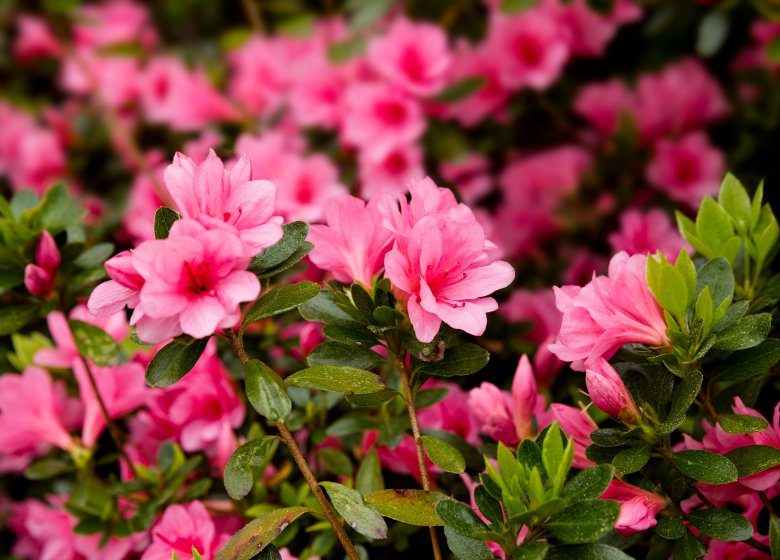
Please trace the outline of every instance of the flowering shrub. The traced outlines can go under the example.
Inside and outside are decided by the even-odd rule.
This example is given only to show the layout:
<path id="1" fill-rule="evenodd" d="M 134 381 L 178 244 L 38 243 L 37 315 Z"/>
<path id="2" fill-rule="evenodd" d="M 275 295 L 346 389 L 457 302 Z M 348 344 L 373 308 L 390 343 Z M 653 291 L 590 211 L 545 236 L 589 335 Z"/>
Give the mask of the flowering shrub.
<path id="1" fill-rule="evenodd" d="M 245 0 L 239 3 L 50 0 L 32 5 L 0 4 L 4 43 L 0 110 L 0 556 L 38 560 L 192 560 L 424 558 L 470 560 L 780 558 L 780 462 L 778 225 L 770 154 L 779 118 L 780 11 L 770 3 L 598 0 L 464 0 L 456 2 Z"/>

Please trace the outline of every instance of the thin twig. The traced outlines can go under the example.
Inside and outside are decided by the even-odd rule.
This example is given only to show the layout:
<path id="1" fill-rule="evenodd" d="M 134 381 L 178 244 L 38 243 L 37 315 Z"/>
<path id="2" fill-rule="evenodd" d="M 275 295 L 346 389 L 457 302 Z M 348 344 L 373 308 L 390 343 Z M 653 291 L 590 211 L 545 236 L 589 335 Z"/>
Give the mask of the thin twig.
<path id="1" fill-rule="evenodd" d="M 254 0 L 242 0 L 242 5 L 245 12 L 255 34 L 259 35 L 263 35 L 265 31 L 263 22 L 258 5 Z"/>
<path id="2" fill-rule="evenodd" d="M 285 443 L 318 502 L 325 516 L 330 523 L 344 548 L 350 560 L 360 560 L 358 553 L 343 527 L 342 523 L 337 518 L 316 479 L 312 473 L 305 458 L 301 452 L 287 426 L 282 421 L 277 421 L 276 426 L 284 439 Z M 232 347 L 244 367 L 249 360 L 243 346 L 233 329 L 229 328 L 224 330 Z"/>
<path id="3" fill-rule="evenodd" d="M 764 491 L 756 491 L 759 497 L 766 508 L 771 515 L 776 518 L 780 518 L 780 516 L 770 501 L 768 497 Z"/>

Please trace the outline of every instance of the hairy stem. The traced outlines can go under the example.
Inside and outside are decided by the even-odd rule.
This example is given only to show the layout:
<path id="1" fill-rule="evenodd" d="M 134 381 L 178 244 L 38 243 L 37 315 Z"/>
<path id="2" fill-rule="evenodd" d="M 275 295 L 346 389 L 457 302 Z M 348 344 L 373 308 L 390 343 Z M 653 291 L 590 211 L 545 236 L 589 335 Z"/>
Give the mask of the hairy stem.
<path id="1" fill-rule="evenodd" d="M 128 457 L 124 448 L 122 435 L 119 429 L 110 416 L 103 400 L 100 394 L 87 360 L 83 360 L 88 377 L 91 385 L 101 409 L 109 433 L 119 453 L 126 463 L 134 478 L 138 478 L 133 462 Z"/>
<path id="2" fill-rule="evenodd" d="M 350 560 L 360 560 L 359 555 L 341 523 L 336 516 L 310 468 L 304 456 L 301 452 L 287 426 L 282 421 L 277 421 L 276 426 L 283 438 L 285 443 L 318 502 L 325 516 L 331 525 L 345 550 Z M 227 328 L 225 333 L 231 346 L 244 367 L 249 360 L 242 344 L 233 329 Z"/>
<path id="3" fill-rule="evenodd" d="M 709 386 L 706 394 L 704 390 L 700 389 L 698 396 L 701 401 L 702 406 L 711 417 L 713 421 L 716 421 L 718 416 L 710 401 L 709 394 Z"/>

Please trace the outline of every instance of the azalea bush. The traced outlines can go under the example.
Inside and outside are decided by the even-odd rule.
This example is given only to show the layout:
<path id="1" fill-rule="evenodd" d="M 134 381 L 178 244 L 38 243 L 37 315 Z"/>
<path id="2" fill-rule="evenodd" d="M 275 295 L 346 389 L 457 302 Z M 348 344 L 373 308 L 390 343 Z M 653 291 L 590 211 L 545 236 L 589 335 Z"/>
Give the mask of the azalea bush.
<path id="1" fill-rule="evenodd" d="M 0 343 L 0 557 L 38 560 L 462 559 L 780 559 L 780 362 L 776 136 L 780 110 L 780 9 L 772 2 L 665 0 L 464 0 L 449 2 L 250 0 L 231 3 L 48 0 L 0 3 Z"/>

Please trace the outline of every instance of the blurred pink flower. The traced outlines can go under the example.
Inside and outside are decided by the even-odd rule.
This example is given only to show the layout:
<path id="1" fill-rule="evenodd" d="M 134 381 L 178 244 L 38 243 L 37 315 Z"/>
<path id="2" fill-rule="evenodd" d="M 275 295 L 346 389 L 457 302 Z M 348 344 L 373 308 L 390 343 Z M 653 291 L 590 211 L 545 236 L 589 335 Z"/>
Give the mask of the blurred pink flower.
<path id="1" fill-rule="evenodd" d="M 223 139 L 219 132 L 210 128 L 201 133 L 198 137 L 188 141 L 183 144 L 183 153 L 189 157 L 193 161 L 195 165 L 199 165 L 208 157 L 211 152 L 222 144 Z"/>
<path id="2" fill-rule="evenodd" d="M 426 125 L 419 102 L 401 90 L 388 84 L 376 83 L 359 83 L 350 86 L 345 94 L 345 114 L 341 132 L 344 141 L 355 146 L 377 158 L 382 158 L 399 145 L 407 145 L 417 140 L 422 134 Z"/>
<path id="3" fill-rule="evenodd" d="M 228 94 L 236 100 L 252 115 L 267 116 L 279 107 L 288 88 L 292 70 L 291 65 L 278 40 L 269 37 L 251 36 L 244 44 L 228 53 L 228 61 L 233 71 L 228 82 Z"/>
<path id="4" fill-rule="evenodd" d="M 645 275 L 646 255 L 629 256 L 626 252 L 620 252 L 611 258 L 608 276 L 594 276 L 591 282 L 584 287 L 572 286 L 554 287 L 557 307 L 564 315 L 558 342 L 549 346 L 550 351 L 566 362 L 574 362 L 571 367 L 580 370 L 593 364 L 600 358 L 610 359 L 623 343 L 638 343 L 659 346 L 668 344 L 665 320 L 661 309 L 648 287 Z"/>
<path id="5" fill-rule="evenodd" d="M 367 60 L 377 72 L 391 83 L 414 95 L 425 97 L 435 95 L 444 88 L 447 71 L 451 63 L 451 57 L 447 47 L 447 36 L 441 26 L 429 23 L 413 22 L 403 17 L 398 17 L 393 23 L 385 36 L 373 40 L 368 49 Z"/>
<path id="6" fill-rule="evenodd" d="M 716 196 L 719 190 L 721 180 L 725 170 L 725 159 L 722 152 L 711 145 L 703 132 L 693 132 L 677 141 L 663 139 L 656 143 L 654 149 L 654 157 L 646 169 L 648 181 L 654 186 L 664 191 L 671 199 L 685 204 L 691 208 L 697 208 L 705 195 Z"/>
<path id="7" fill-rule="evenodd" d="M 417 144 L 408 144 L 395 147 L 382 157 L 376 158 L 369 152 L 360 152 L 358 156 L 358 170 L 360 181 L 360 193 L 363 198 L 369 199 L 378 193 L 385 191 L 398 195 L 408 192 L 408 183 L 413 180 L 418 180 L 425 176 L 423 165 L 423 151 Z"/>
<path id="8" fill-rule="evenodd" d="M 372 278 L 383 269 L 385 255 L 390 248 L 393 238 L 393 234 L 382 226 L 382 218 L 377 209 L 378 199 L 372 199 L 368 204 L 357 198 L 346 194 L 326 201 L 324 212 L 328 225 L 311 225 L 308 238 L 315 246 L 310 256 L 311 261 L 317 266 L 332 273 L 336 279 L 346 283 L 359 282 L 370 289 L 372 285 Z"/>
<path id="9" fill-rule="evenodd" d="M 9 520 L 9 527 L 16 534 L 17 539 L 14 543 L 12 551 L 15 556 L 36 560 L 74 560 L 77 556 L 75 545 L 76 536 L 73 530 L 79 520 L 60 508 L 68 497 L 48 496 L 49 500 L 59 507 L 55 509 L 44 502 L 34 499 L 30 499 L 14 504 L 13 513 Z"/>
<path id="10" fill-rule="evenodd" d="M 626 210 L 620 217 L 621 229 L 607 236 L 609 243 L 614 252 L 624 251 L 630 255 L 639 254 L 655 253 L 660 250 L 670 262 L 674 263 L 681 249 L 685 246 L 690 254 L 694 249 L 686 243 L 668 216 L 663 210 L 656 208 L 643 214 L 637 209 Z"/>
<path id="11" fill-rule="evenodd" d="M 281 216 L 273 216 L 276 196 L 276 187 L 272 182 L 261 180 L 252 180 L 252 167 L 248 156 L 244 154 L 228 173 L 222 161 L 211 149 L 207 158 L 199 165 L 179 151 L 164 172 L 165 185 L 182 218 L 196 220 L 209 229 L 222 229 L 238 236 L 245 248 L 252 256 L 261 252 L 261 250 L 274 244 L 282 237 Z"/>
<path id="12" fill-rule="evenodd" d="M 489 172 L 489 161 L 485 156 L 475 153 L 469 153 L 464 159 L 457 161 L 442 160 L 439 165 L 439 171 L 443 179 L 455 185 L 458 193 L 466 204 L 475 204 L 491 190 L 492 182 Z"/>
<path id="13" fill-rule="evenodd" d="M 621 115 L 630 116 L 634 114 L 636 102 L 634 95 L 623 81 L 616 79 L 600 82 L 593 82 L 581 88 L 573 102 L 573 107 L 574 112 L 585 119 L 601 133 L 605 136 L 615 133 L 619 129 Z"/>
<path id="14" fill-rule="evenodd" d="M 170 560 L 174 552 L 180 560 L 193 560 L 192 548 L 194 546 L 204 560 L 212 560 L 216 554 L 232 535 L 224 532 L 218 533 L 213 519 L 206 509 L 202 502 L 195 500 L 186 505 L 175 504 L 168 506 L 151 531 L 152 541 L 141 557 L 141 560 Z"/>
<path id="15" fill-rule="evenodd" d="M 35 252 L 36 264 L 29 264 L 25 267 L 24 280 L 25 287 L 32 295 L 40 297 L 45 297 L 49 295 L 53 288 L 55 278 L 61 259 L 60 253 L 56 243 L 51 235 L 47 230 L 43 230 Z"/>
<path id="16" fill-rule="evenodd" d="M 297 154 L 288 154 L 279 161 L 280 173 L 269 178 L 277 185 L 276 210 L 288 221 L 300 220 L 310 222 L 318 222 L 325 218 L 324 203 L 330 198 L 347 193 L 347 188 L 340 183 L 338 170 L 331 160 L 324 154 L 301 156 Z"/>
<path id="17" fill-rule="evenodd" d="M 566 435 L 572 437 L 574 449 L 574 457 L 572 465 L 574 468 L 585 469 L 594 466 L 594 463 L 589 460 L 585 455 L 585 449 L 593 444 L 590 438 L 591 433 L 598 428 L 595 422 L 591 419 L 586 410 L 581 410 L 577 408 L 563 404 L 553 402 L 550 406 L 550 410 L 554 418 Z"/>
<path id="18" fill-rule="evenodd" d="M 94 48 L 125 44 L 139 43 L 148 48 L 152 47 L 156 38 L 156 33 L 151 23 L 148 9 L 143 4 L 130 0 L 114 0 L 103 4 L 85 4 L 78 9 L 73 28 L 74 41 L 78 47 Z"/>
<path id="19" fill-rule="evenodd" d="M 600 499 L 617 500 L 621 505 L 621 513 L 615 524 L 616 531 L 623 537 L 627 537 L 655 526 L 657 522 L 655 516 L 666 508 L 667 501 L 656 493 L 647 491 L 614 478 L 605 492 L 601 495 Z"/>
<path id="20" fill-rule="evenodd" d="M 16 21 L 18 30 L 13 49 L 15 58 L 23 62 L 28 62 L 41 57 L 50 57 L 57 58 L 61 56 L 63 51 L 62 47 L 44 19 L 26 14 L 20 14 Z"/>
<path id="21" fill-rule="evenodd" d="M 123 226 L 125 231 L 134 245 L 140 244 L 142 241 L 154 240 L 154 216 L 157 209 L 168 204 L 159 195 L 168 193 L 158 193 L 156 188 L 150 179 L 147 173 L 140 172 L 136 176 L 130 188 L 127 207 L 123 216 Z M 159 185 L 164 185 L 163 174 L 166 164 L 155 159 L 156 153 L 149 158 L 151 167 Z"/>
<path id="22" fill-rule="evenodd" d="M 342 104 L 344 92 L 352 78 L 354 64 L 335 65 L 324 56 L 315 56 L 305 60 L 305 70 L 296 75 L 294 84 L 289 93 L 290 108 L 296 122 L 302 127 L 319 127 L 332 130 L 341 124 L 343 112 Z"/>
<path id="23" fill-rule="evenodd" d="M 589 395 L 594 405 L 602 411 L 631 425 L 640 415 L 631 395 L 619 375 L 604 358 L 600 358 L 586 368 L 586 384 Z"/>
<path id="24" fill-rule="evenodd" d="M 500 65 L 500 75 L 503 85 L 512 89 L 528 87 L 539 90 L 545 89 L 558 79 L 570 55 L 569 42 L 565 32 L 554 18 L 540 10 L 529 10 L 516 15 L 508 16 L 495 12 L 490 16 L 487 42 L 492 55 L 496 57 Z"/>

